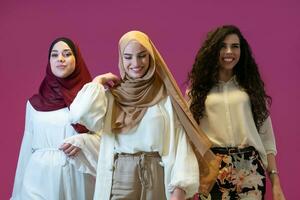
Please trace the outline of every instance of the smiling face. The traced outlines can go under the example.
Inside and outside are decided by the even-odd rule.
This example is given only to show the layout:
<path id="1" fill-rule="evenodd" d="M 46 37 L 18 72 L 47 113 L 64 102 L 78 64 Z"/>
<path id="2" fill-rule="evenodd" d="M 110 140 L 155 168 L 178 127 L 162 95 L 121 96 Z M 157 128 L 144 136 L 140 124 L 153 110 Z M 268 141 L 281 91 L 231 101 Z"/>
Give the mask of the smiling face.
<path id="1" fill-rule="evenodd" d="M 222 46 L 220 50 L 219 58 L 220 70 L 223 71 L 232 72 L 233 69 L 238 62 L 240 58 L 241 52 L 240 45 L 240 41 L 238 35 L 234 34 L 231 34 L 226 36 L 222 44 Z"/>
<path id="2" fill-rule="evenodd" d="M 50 54 L 50 62 L 51 70 L 54 75 L 59 78 L 65 78 L 72 74 L 72 73 L 75 69 L 76 60 L 74 54 L 71 49 L 65 42 L 61 41 L 58 41 L 53 47 Z"/>
<path id="3" fill-rule="evenodd" d="M 128 43 L 123 52 L 122 59 L 125 72 L 130 78 L 134 79 L 143 77 L 146 73 L 149 67 L 150 63 L 150 55 L 146 48 L 143 46 L 138 42 L 134 40 L 133 40 Z"/>

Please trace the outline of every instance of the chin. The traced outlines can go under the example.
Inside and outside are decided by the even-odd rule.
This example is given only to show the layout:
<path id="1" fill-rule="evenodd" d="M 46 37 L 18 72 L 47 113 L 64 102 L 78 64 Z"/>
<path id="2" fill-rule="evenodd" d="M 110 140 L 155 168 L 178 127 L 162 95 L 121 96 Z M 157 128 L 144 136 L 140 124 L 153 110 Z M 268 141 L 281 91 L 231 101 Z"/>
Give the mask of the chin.
<path id="1" fill-rule="evenodd" d="M 233 68 L 234 68 L 236 64 L 232 64 L 234 65 L 225 65 L 223 68 L 226 70 L 233 70 Z"/>
<path id="2" fill-rule="evenodd" d="M 136 79 L 137 78 L 141 78 L 143 76 L 141 74 L 137 74 L 136 73 L 128 75 L 132 78 Z"/>
<path id="3" fill-rule="evenodd" d="M 59 74 L 55 76 L 59 78 L 65 78 L 69 76 L 66 74 Z"/>
<path id="4" fill-rule="evenodd" d="M 227 67 L 226 70 L 231 71 L 234 69 L 234 66 L 230 66 L 232 67 Z"/>

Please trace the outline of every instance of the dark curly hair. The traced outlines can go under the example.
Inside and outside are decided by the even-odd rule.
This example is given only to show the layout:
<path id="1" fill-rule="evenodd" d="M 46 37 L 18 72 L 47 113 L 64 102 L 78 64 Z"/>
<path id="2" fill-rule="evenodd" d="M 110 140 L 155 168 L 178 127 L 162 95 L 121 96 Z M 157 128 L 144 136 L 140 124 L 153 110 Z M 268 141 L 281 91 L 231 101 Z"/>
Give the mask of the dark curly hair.
<path id="1" fill-rule="evenodd" d="M 253 58 L 251 49 L 248 43 L 238 28 L 232 25 L 226 25 L 217 28 L 207 34 L 207 37 L 197 54 L 192 69 L 188 74 L 188 78 L 190 85 L 190 90 L 188 94 L 191 99 L 190 105 L 190 109 L 196 121 L 199 123 L 200 119 L 204 116 L 206 98 L 210 90 L 218 83 L 219 59 L 219 54 L 225 37 L 231 34 L 235 34 L 239 37 L 241 53 L 239 61 L 233 69 L 233 72 L 240 87 L 244 89 L 250 97 L 251 107 L 256 126 L 258 130 L 269 115 L 268 105 L 269 107 L 272 101 L 271 97 L 266 94 L 264 87 L 264 83 L 261 78 L 258 70 L 258 66 Z"/>

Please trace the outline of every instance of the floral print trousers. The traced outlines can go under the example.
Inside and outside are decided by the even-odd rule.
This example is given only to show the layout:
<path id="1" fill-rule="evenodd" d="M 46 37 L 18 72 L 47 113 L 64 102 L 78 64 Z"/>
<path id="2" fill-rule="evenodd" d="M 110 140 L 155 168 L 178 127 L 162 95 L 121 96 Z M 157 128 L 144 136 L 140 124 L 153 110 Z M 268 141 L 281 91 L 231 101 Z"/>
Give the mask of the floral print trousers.
<path id="1" fill-rule="evenodd" d="M 247 147 L 245 152 L 244 150 L 240 152 L 230 153 L 224 154 L 224 151 L 219 151 L 212 148 L 212 151 L 218 156 L 222 158 L 217 181 L 212 190 L 210 194 L 212 200 L 257 200 L 264 199 L 265 190 L 266 184 L 265 169 L 264 168 L 258 152 L 256 151 L 254 147 Z"/>

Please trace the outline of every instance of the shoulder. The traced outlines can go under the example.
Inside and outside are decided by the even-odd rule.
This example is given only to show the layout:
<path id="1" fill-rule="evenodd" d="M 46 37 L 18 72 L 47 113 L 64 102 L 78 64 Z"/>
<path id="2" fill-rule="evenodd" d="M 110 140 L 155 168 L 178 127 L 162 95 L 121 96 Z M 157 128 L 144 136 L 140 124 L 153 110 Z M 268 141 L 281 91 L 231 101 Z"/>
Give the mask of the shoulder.
<path id="1" fill-rule="evenodd" d="M 171 114 L 173 111 L 173 105 L 172 103 L 171 96 L 167 95 L 169 96 L 167 96 L 161 100 L 160 101 L 157 105 L 158 106 L 162 109 L 166 111 L 167 113 Z"/>
<path id="2" fill-rule="evenodd" d="M 34 111 L 35 110 L 29 100 L 27 100 L 26 105 L 26 109 L 27 113 L 29 111 Z"/>
<path id="3" fill-rule="evenodd" d="M 163 105 L 169 105 L 170 104 L 171 106 L 171 98 L 168 94 L 167 96 L 160 100 L 158 104 Z"/>

